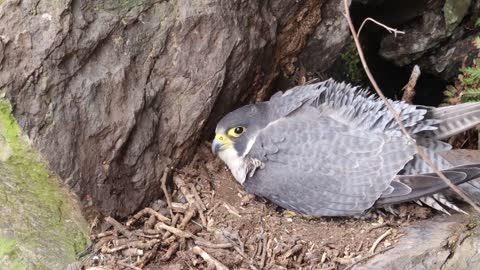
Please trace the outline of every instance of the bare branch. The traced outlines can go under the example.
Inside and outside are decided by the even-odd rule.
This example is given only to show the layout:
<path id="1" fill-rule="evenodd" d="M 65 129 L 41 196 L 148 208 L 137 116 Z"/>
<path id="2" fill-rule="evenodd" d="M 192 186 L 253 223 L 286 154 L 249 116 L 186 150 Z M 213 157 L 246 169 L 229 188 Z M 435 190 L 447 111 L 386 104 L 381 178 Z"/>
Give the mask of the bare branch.
<path id="1" fill-rule="evenodd" d="M 370 21 L 382 27 L 388 31 L 390 33 L 394 34 L 395 38 L 397 35 L 398 34 L 405 34 L 405 32 L 404 31 L 400 31 L 394 28 L 389 27 L 369 17 L 364 20 L 359 28 L 357 35 L 357 39 L 360 35 L 361 31 L 363 27 L 366 22 Z"/>
<path id="2" fill-rule="evenodd" d="M 421 73 L 420 69 L 418 65 L 415 65 L 410 76 L 408 83 L 404 86 L 402 90 L 404 91 L 401 99 L 407 103 L 412 104 L 413 100 L 413 98 L 415 95 L 415 87 L 418 79 Z"/>

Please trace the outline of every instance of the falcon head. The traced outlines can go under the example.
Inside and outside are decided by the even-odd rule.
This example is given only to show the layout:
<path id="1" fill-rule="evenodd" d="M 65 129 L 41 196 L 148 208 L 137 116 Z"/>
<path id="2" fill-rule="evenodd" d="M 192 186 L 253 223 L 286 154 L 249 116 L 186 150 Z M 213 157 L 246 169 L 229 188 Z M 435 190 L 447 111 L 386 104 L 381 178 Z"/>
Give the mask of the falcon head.
<path id="1" fill-rule="evenodd" d="M 235 178 L 241 183 L 245 180 L 247 168 L 246 167 L 245 157 L 252 147 L 259 130 L 268 124 L 268 119 L 265 104 L 247 105 L 229 113 L 221 119 L 217 125 L 215 132 L 215 137 L 212 143 L 212 152 L 220 157 L 227 165 L 232 172 Z"/>

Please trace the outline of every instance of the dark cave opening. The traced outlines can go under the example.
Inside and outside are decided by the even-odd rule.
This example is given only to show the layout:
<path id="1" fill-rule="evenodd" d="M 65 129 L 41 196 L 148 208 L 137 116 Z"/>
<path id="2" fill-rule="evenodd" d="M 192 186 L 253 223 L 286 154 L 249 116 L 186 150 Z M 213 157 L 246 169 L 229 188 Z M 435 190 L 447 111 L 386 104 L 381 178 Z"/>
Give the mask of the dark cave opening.
<path id="1" fill-rule="evenodd" d="M 392 35 L 383 28 L 371 22 L 367 22 L 363 28 L 360 37 L 368 64 L 372 73 L 378 84 L 387 97 L 397 100 L 401 98 L 402 94 L 401 90 L 408 81 L 415 62 L 402 68 L 382 58 L 379 54 L 381 40 L 387 35 Z M 428 0 L 424 0 L 386 1 L 379 0 L 375 1 L 353 1 L 351 8 L 351 13 L 356 29 L 358 29 L 364 20 L 369 17 L 387 25 L 402 30 L 402 25 L 413 20 L 419 19 L 423 11 L 427 8 Z M 442 103 L 444 97 L 443 93 L 447 85 L 451 83 L 431 74 L 422 71 L 415 88 L 416 92 L 413 102 L 417 104 L 432 106 L 437 106 Z M 372 86 L 364 74 L 361 82 L 373 90 Z"/>

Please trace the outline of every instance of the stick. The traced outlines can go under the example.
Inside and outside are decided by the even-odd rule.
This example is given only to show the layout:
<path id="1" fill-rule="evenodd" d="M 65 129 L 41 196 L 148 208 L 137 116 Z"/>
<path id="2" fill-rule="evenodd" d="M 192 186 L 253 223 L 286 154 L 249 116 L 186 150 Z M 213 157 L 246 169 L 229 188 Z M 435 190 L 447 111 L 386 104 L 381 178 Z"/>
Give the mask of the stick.
<path id="1" fill-rule="evenodd" d="M 369 17 L 364 20 L 359 28 L 358 32 L 357 37 L 359 37 L 362 29 L 365 23 L 369 21 L 370 21 L 382 27 L 388 31 L 389 33 L 393 33 L 396 38 L 397 34 L 405 34 L 405 32 L 404 31 L 400 31 L 398 30 L 387 26 Z"/>
<path id="2" fill-rule="evenodd" d="M 196 207 L 194 205 L 190 205 L 190 206 L 186 212 L 181 222 L 178 227 L 181 229 L 184 229 L 187 224 L 188 226 L 188 224 L 195 215 L 198 212 Z"/>
<path id="3" fill-rule="evenodd" d="M 209 265 L 213 265 L 218 270 L 228 270 L 228 268 L 220 262 L 219 261 L 212 257 L 202 249 L 200 247 L 196 246 L 192 248 L 192 250 L 194 254 L 198 255 L 204 259 L 207 263 Z"/>
<path id="4" fill-rule="evenodd" d="M 190 184 L 190 188 L 194 196 L 202 211 L 206 211 L 206 207 L 201 198 L 199 195 L 198 191 L 196 189 L 194 184 Z"/>
<path id="5" fill-rule="evenodd" d="M 225 202 L 224 201 L 223 205 L 228 211 L 229 212 L 234 215 L 240 218 L 243 217 L 238 213 L 239 212 L 227 203 Z"/>
<path id="6" fill-rule="evenodd" d="M 286 259 L 290 257 L 295 254 L 301 250 L 303 246 L 300 244 L 296 244 L 296 245 L 292 247 L 292 248 L 285 252 L 284 256 L 283 254 L 282 257 L 284 259 Z"/>
<path id="7" fill-rule="evenodd" d="M 172 243 L 166 252 L 160 259 L 160 261 L 169 261 L 172 256 L 176 253 L 180 245 L 178 242 L 173 242 L 175 243 Z"/>
<path id="8" fill-rule="evenodd" d="M 183 180 L 179 175 L 175 175 L 173 179 L 175 183 L 182 193 L 190 205 L 194 206 L 197 209 L 203 226 L 206 227 L 207 223 L 205 216 L 204 216 L 202 208 L 199 202 L 198 203 L 194 195 L 192 194 L 187 187 L 186 183 Z M 183 225 L 183 220 L 182 223 Z"/>
<path id="9" fill-rule="evenodd" d="M 121 261 L 117 261 L 117 264 L 121 266 L 129 268 L 135 270 L 142 270 L 142 269 L 135 266 Z"/>
<path id="10" fill-rule="evenodd" d="M 361 44 L 357 35 L 351 18 L 348 4 L 348 0 L 344 0 L 345 15 L 349 25 L 351 32 L 363 67 L 371 83 L 375 90 L 382 100 L 388 109 L 392 114 L 395 120 L 406 137 L 410 143 L 414 144 L 418 154 L 432 169 L 448 186 L 468 203 L 480 214 L 480 207 L 475 204 L 465 193 L 456 186 L 435 166 L 431 160 L 425 153 L 422 148 L 417 145 L 406 129 L 401 120 L 398 114 L 384 95 L 380 89 L 367 65 L 363 51 L 361 47 Z"/>
<path id="11" fill-rule="evenodd" d="M 113 218 L 109 216 L 105 218 L 105 221 L 110 224 L 114 227 L 116 231 L 124 235 L 128 238 L 132 238 L 133 234 L 133 233 L 129 231 L 121 224 Z"/>
<path id="12" fill-rule="evenodd" d="M 170 223 L 170 219 L 166 217 L 160 213 L 156 211 L 151 208 L 145 208 L 136 214 L 130 219 L 126 222 L 126 226 L 128 227 L 130 226 L 140 218 L 145 215 L 149 214 L 155 216 L 158 220 L 163 222 Z"/>
<path id="13" fill-rule="evenodd" d="M 184 231 L 168 225 L 162 223 L 158 223 L 155 227 L 157 228 L 155 229 L 162 229 L 168 231 L 173 234 L 179 237 L 184 238 L 189 238 L 193 239 L 196 244 L 208 247 L 215 248 L 229 248 L 233 246 L 231 243 L 225 243 L 215 244 L 203 239 L 200 237 L 196 236 L 191 233 L 187 231 Z"/>
<path id="14" fill-rule="evenodd" d="M 232 248 L 234 245 L 231 243 L 217 243 L 219 244 L 212 243 L 202 239 L 198 239 L 198 238 L 194 240 L 194 241 L 196 245 L 203 246 L 208 248 L 217 249 L 223 249 Z"/>
<path id="15" fill-rule="evenodd" d="M 112 253 L 125 249 L 130 248 L 149 249 L 150 249 L 155 245 L 161 242 L 161 240 L 159 239 L 153 239 L 146 242 L 140 241 L 142 240 L 135 241 L 111 248 L 106 247 L 102 248 L 102 252 L 105 253 Z"/>
<path id="16" fill-rule="evenodd" d="M 151 251 L 150 251 L 144 255 L 142 257 L 138 263 L 135 264 L 141 269 L 143 269 L 145 265 L 149 263 L 156 254 L 160 246 L 160 244 L 158 244 L 154 246 Z"/>
<path id="17" fill-rule="evenodd" d="M 102 232 L 95 235 L 92 235 L 91 239 L 94 240 L 96 240 L 104 237 L 113 235 L 113 231 L 104 231 L 106 232 Z"/>
<path id="18" fill-rule="evenodd" d="M 168 175 L 170 170 L 167 165 L 164 171 L 161 180 L 161 186 L 162 190 L 164 193 L 167 203 L 170 212 L 170 216 L 173 217 L 172 203 L 172 199 L 170 194 L 167 189 L 166 183 Z"/>
<path id="19" fill-rule="evenodd" d="M 415 95 L 415 88 L 418 78 L 419 77 L 421 73 L 420 69 L 418 65 L 415 65 L 410 76 L 408 83 L 404 86 L 402 90 L 404 91 L 403 93 L 402 100 L 406 102 L 407 103 L 412 104 L 414 95 Z"/>
<path id="20" fill-rule="evenodd" d="M 143 256 L 144 255 L 144 251 L 140 249 L 136 248 L 129 248 L 122 250 L 121 254 L 125 257 Z"/>
<path id="21" fill-rule="evenodd" d="M 267 250 L 268 236 L 266 236 L 263 240 L 263 246 L 262 251 L 261 258 L 259 266 L 262 270 L 265 265 L 267 254 Z"/>
<path id="22" fill-rule="evenodd" d="M 379 237 L 376 239 L 369 251 L 372 254 L 374 254 L 376 248 L 380 242 L 392 233 L 392 229 L 391 228 L 389 229 Z"/>
<path id="23" fill-rule="evenodd" d="M 175 227 L 178 221 L 179 217 L 178 213 L 177 215 L 176 213 L 172 218 L 171 226 L 174 227 Z M 165 240 L 170 237 L 171 233 L 171 232 L 168 231 L 163 235 L 162 240 Z"/>

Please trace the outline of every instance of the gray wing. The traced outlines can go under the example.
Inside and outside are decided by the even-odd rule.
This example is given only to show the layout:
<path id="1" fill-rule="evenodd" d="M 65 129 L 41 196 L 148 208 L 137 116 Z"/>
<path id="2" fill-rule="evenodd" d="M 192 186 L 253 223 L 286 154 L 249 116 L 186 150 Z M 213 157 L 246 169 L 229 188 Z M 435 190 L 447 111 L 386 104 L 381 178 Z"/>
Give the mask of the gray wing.
<path id="1" fill-rule="evenodd" d="M 415 152 L 414 147 L 406 142 L 404 138 L 363 130 L 343 123 L 328 116 L 322 116 L 314 107 L 305 106 L 288 116 L 280 119 L 269 125 L 259 133 L 248 156 L 264 161 L 265 167 L 256 171 L 244 184 L 247 191 L 267 199 L 283 207 L 305 213 L 320 216 L 339 216 L 360 214 L 372 206 L 384 191 L 388 189 L 393 178 L 412 157 Z"/>

